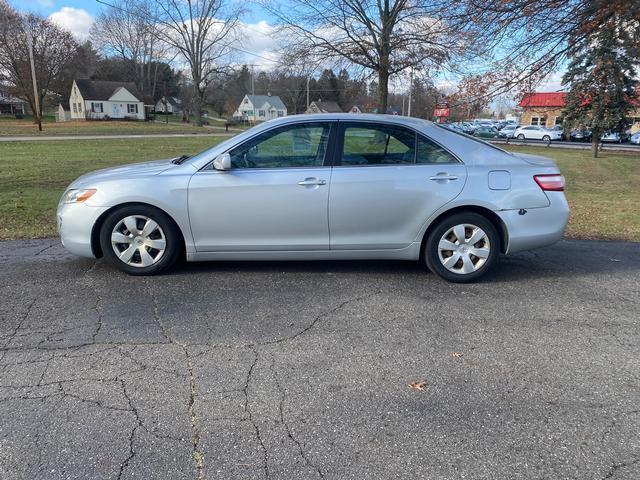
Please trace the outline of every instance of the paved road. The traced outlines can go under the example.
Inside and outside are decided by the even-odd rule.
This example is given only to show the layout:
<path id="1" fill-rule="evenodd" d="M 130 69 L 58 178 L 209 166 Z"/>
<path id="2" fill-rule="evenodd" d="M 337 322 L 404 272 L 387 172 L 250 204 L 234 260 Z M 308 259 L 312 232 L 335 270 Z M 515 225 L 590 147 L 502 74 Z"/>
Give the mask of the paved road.
<path id="1" fill-rule="evenodd" d="M 509 142 L 505 139 L 490 139 L 489 142 L 498 145 L 507 145 L 505 144 L 521 146 L 540 146 L 554 148 L 576 149 L 587 150 L 591 149 L 591 143 L 584 142 L 556 141 L 550 142 L 547 146 L 547 142 L 540 140 L 535 140 L 531 139 L 522 141 L 515 139 L 509 139 Z M 627 142 L 622 144 L 614 143 L 605 143 L 600 145 L 600 150 L 604 152 L 609 151 L 619 151 L 640 154 L 640 145 L 632 144 Z"/>
<path id="2" fill-rule="evenodd" d="M 199 136 L 218 137 L 233 136 L 234 133 L 217 132 L 219 133 L 185 133 L 163 134 L 132 134 L 128 135 L 124 134 L 108 135 L 60 135 L 38 136 L 0 136 L 0 142 L 40 141 L 69 140 L 92 140 L 115 139 L 157 138 L 178 137 L 190 137 Z"/>
<path id="3" fill-rule="evenodd" d="M 466 286 L 445 284 L 413 264 L 391 262 L 251 263 L 203 264 L 182 267 L 173 274 L 154 278 L 125 277 L 99 262 L 70 257 L 52 240 L 0 243 L 0 478 L 5 479 L 341 479 L 566 479 L 640 479 L 640 244 L 571 242 L 505 259 L 485 282 Z M 410 389 L 408 383 L 425 380 L 424 391 Z"/>

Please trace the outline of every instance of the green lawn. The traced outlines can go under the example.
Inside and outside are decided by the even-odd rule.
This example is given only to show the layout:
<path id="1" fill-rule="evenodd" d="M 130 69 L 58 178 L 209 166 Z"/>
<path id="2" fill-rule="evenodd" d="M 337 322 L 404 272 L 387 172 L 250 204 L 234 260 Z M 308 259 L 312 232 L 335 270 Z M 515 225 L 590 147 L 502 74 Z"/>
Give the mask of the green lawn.
<path id="1" fill-rule="evenodd" d="M 123 121 L 110 120 L 106 121 L 81 121 L 55 122 L 51 117 L 44 117 L 43 132 L 38 131 L 37 127 L 31 119 L 18 120 L 10 117 L 0 117 L 0 136 L 45 136 L 68 135 L 81 135 L 156 134 L 199 133 L 207 134 L 224 131 L 224 124 L 216 123 L 212 126 L 221 128 L 200 127 L 179 122 L 173 122 L 166 124 L 161 122 Z"/>
<path id="2" fill-rule="evenodd" d="M 556 148 L 507 146 L 507 150 L 546 156 L 555 159 L 566 179 L 566 193 L 571 209 L 571 215 L 567 233 L 567 237 L 580 238 L 640 241 L 640 154 L 630 153 L 600 153 L 600 158 L 592 158 L 590 150 L 575 150 Z"/>
<path id="3" fill-rule="evenodd" d="M 59 197 L 70 182 L 81 174 L 100 168 L 127 163 L 195 153 L 220 142 L 222 138 L 204 137 L 101 140 L 67 140 L 40 142 L 0 142 L 0 239 L 41 237 L 55 235 L 55 211 Z M 567 196 L 572 209 L 567 235 L 574 238 L 594 238 L 637 241 L 640 237 L 640 155 L 603 153 L 601 158 L 593 159 L 588 151 L 508 146 L 510 150 L 543 155 L 555 158 L 567 180 Z"/>
<path id="4" fill-rule="evenodd" d="M 43 237 L 56 235 L 55 214 L 57 203 L 66 186 L 81 174 L 101 168 L 139 161 L 158 159 L 196 153 L 220 142 L 224 138 L 204 137 L 136 139 L 75 140 L 19 142 L 0 142 L 0 227 L 0 239 Z"/>

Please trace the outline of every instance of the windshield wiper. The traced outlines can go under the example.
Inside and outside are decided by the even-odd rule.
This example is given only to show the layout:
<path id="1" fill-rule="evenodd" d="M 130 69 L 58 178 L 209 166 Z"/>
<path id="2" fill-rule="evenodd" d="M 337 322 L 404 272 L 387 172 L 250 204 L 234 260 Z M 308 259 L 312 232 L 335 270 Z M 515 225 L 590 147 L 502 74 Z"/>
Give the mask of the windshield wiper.
<path id="1" fill-rule="evenodd" d="M 171 163 L 178 165 L 182 164 L 182 163 L 190 157 L 189 155 L 183 155 L 179 157 L 172 160 Z"/>

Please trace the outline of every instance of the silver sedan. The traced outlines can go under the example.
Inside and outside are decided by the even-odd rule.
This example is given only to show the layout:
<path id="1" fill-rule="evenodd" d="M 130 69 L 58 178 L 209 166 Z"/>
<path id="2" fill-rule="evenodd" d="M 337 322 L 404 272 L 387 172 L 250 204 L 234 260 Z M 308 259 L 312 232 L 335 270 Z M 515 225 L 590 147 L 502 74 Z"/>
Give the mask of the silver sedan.
<path id="1" fill-rule="evenodd" d="M 565 180 L 552 160 L 542 157 L 506 152 L 487 143 L 419 119 L 398 116 L 327 114 L 290 116 L 266 122 L 197 155 L 129 165 L 92 172 L 75 180 L 62 195 L 56 218 L 63 245 L 71 252 L 86 257 L 101 257 L 119 269 L 133 275 L 151 275 L 167 269 L 177 261 L 232 260 L 400 259 L 422 262 L 440 277 L 453 282 L 471 282 L 487 272 L 500 255 L 552 244 L 561 238 L 570 212 L 563 192 Z"/>

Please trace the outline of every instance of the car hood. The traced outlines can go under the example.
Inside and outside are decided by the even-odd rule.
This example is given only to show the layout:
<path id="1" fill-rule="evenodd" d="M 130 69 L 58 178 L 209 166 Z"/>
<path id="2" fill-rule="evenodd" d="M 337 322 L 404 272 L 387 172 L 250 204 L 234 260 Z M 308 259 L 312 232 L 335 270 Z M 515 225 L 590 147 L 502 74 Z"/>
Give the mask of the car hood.
<path id="1" fill-rule="evenodd" d="M 521 153 L 512 153 L 515 157 L 520 159 L 531 165 L 543 167 L 556 167 L 556 164 L 554 160 L 547 157 L 529 154 Z"/>
<path id="2" fill-rule="evenodd" d="M 159 160 L 124 165 L 97 170 L 83 175 L 75 180 L 70 186 L 70 188 L 81 186 L 91 186 L 88 184 L 94 184 L 103 180 L 117 178 L 129 178 L 133 176 L 144 176 L 155 175 L 175 166 L 171 162 L 172 158 L 169 159 Z"/>

